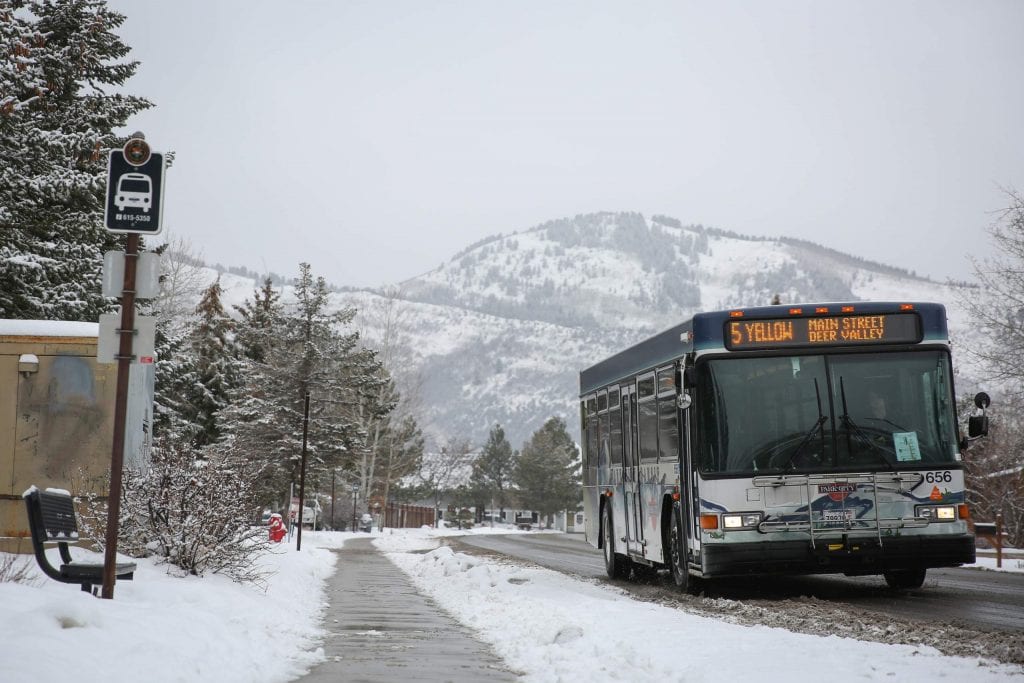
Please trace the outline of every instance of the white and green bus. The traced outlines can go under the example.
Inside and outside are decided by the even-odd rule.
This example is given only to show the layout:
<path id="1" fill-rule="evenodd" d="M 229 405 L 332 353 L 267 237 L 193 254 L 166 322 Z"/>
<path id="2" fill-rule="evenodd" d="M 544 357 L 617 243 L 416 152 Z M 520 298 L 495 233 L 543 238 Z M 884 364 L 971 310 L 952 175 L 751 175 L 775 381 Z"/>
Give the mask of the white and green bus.
<path id="1" fill-rule="evenodd" d="M 921 586 L 927 569 L 974 562 L 976 545 L 967 525 L 963 457 L 968 441 L 987 432 L 987 395 L 975 397 L 982 414 L 971 418 L 969 438 L 960 438 L 945 310 L 940 304 L 856 302 L 753 308 L 703 313 L 580 372 L 581 427 L 583 436 L 585 529 L 588 542 L 603 550 L 608 576 L 622 579 L 635 570 L 669 569 L 679 588 L 695 593 L 702 581 L 716 577 L 786 573 L 883 574 L 890 587 L 911 588 Z"/>

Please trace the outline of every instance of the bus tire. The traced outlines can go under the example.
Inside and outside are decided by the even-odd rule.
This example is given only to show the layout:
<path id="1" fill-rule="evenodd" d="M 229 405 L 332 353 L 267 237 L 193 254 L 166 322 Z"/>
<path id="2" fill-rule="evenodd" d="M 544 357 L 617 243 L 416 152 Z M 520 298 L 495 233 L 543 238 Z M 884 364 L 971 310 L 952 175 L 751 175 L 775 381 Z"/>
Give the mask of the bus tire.
<path id="1" fill-rule="evenodd" d="M 883 575 L 888 586 L 895 589 L 916 589 L 922 586 L 926 576 L 926 568 L 916 568 L 918 569 L 894 570 L 884 572 Z"/>
<path id="2" fill-rule="evenodd" d="M 630 571 L 628 558 L 614 552 L 614 530 L 610 503 L 604 506 L 602 526 L 603 541 L 602 545 L 606 572 L 610 579 L 627 579 Z"/>
<path id="3" fill-rule="evenodd" d="M 673 509 L 671 513 L 671 520 L 667 542 L 668 554 L 667 562 L 672 577 L 678 589 L 682 592 L 695 595 L 700 592 L 699 579 L 690 575 L 688 567 L 683 539 L 683 531 L 680 519 L 679 509 Z"/>

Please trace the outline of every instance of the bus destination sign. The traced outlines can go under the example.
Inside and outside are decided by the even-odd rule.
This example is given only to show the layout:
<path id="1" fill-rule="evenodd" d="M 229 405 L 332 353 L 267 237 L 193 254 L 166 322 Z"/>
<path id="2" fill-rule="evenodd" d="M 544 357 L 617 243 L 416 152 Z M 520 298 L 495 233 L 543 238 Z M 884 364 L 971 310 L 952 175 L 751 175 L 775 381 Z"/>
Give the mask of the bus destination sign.
<path id="1" fill-rule="evenodd" d="M 895 313 L 891 314 L 800 317 L 753 320 L 731 320 L 726 323 L 725 345 L 729 350 L 736 350 L 869 344 L 915 343 L 921 341 L 920 323 L 915 313 Z"/>

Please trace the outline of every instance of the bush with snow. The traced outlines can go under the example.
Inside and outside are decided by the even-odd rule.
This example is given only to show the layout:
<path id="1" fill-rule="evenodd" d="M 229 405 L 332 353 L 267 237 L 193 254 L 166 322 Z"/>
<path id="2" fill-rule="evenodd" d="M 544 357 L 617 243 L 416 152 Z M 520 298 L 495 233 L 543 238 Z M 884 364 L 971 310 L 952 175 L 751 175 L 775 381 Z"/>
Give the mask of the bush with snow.
<path id="1" fill-rule="evenodd" d="M 266 527 L 253 525 L 254 511 L 258 509 L 253 490 L 254 475 L 236 463 L 229 465 L 214 454 L 207 459 L 198 459 L 195 452 L 185 444 L 164 442 L 155 447 L 151 466 L 144 472 L 124 471 L 118 547 L 119 551 L 134 557 L 159 557 L 168 565 L 172 574 L 201 576 L 207 573 L 225 574 L 236 581 L 262 583 L 264 576 L 255 560 L 270 548 Z M 86 511 L 82 516 L 83 534 L 102 548 L 107 506 L 97 498 L 86 499 Z"/>

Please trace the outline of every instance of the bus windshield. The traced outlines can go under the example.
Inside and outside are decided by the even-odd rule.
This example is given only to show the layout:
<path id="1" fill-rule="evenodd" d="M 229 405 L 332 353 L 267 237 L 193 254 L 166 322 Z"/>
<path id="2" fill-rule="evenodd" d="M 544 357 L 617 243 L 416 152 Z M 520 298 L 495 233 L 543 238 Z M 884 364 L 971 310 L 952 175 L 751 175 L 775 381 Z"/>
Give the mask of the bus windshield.
<path id="1" fill-rule="evenodd" d="M 698 458 L 701 471 L 710 474 L 734 474 L 882 470 L 953 463 L 958 453 L 949 355 L 944 351 L 925 351 L 715 359 L 699 363 L 696 406 Z"/>

